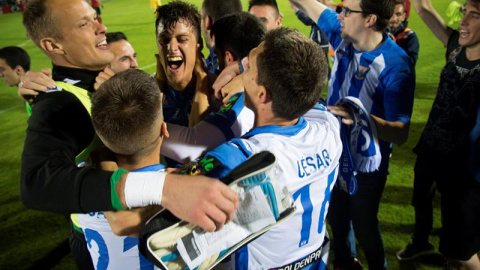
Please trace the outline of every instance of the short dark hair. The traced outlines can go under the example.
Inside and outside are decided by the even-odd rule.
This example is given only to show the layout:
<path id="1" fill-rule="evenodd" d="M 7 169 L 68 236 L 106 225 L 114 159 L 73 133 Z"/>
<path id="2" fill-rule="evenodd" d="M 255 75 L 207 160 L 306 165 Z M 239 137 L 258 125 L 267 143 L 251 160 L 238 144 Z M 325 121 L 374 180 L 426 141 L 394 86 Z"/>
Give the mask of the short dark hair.
<path id="1" fill-rule="evenodd" d="M 158 26 L 161 21 L 165 26 L 165 30 L 174 28 L 178 21 L 182 20 L 188 25 L 192 27 L 196 38 L 198 43 L 202 43 L 201 37 L 200 18 L 199 12 L 195 6 L 181 1 L 176 0 L 167 4 L 158 7 L 156 11 L 157 17 L 155 23 L 156 33 L 157 37 L 160 33 L 158 33 Z"/>
<path id="2" fill-rule="evenodd" d="M 116 74 L 100 86 L 98 90 L 92 95 L 92 122 L 98 135 L 107 147 L 117 154 L 130 156 L 135 159 L 139 159 L 152 152 L 155 148 L 160 137 L 159 134 L 160 130 L 159 126 L 163 120 L 161 99 L 160 98 L 160 91 L 155 80 L 143 71 L 136 69 L 129 69 Z"/>
<path id="3" fill-rule="evenodd" d="M 363 12 L 364 16 L 372 14 L 377 16 L 377 21 L 375 26 L 375 30 L 381 32 L 385 30 L 388 25 L 389 21 L 393 14 L 396 3 L 395 4 L 396 0 L 361 0 L 360 6 Z"/>
<path id="4" fill-rule="evenodd" d="M 249 6 L 248 10 L 249 10 L 254 6 L 261 6 L 265 5 L 270 6 L 274 8 L 278 14 L 280 13 L 276 0 L 250 0 L 249 2 Z"/>
<path id="5" fill-rule="evenodd" d="M 46 37 L 50 37 L 62 40 L 63 36 L 52 15 L 50 10 L 48 10 L 47 3 L 48 0 L 28 0 L 25 11 L 23 15 L 23 23 L 27 33 L 28 37 L 38 46 L 41 39 Z"/>
<path id="6" fill-rule="evenodd" d="M 110 33 L 106 33 L 106 40 L 109 45 L 110 43 L 123 40 L 128 41 L 127 37 L 126 36 L 123 32 L 108 32 Z"/>
<path id="7" fill-rule="evenodd" d="M 265 37 L 264 42 L 264 49 L 257 57 L 257 68 L 258 72 L 257 83 L 264 86 L 272 100 L 272 109 L 275 116 L 288 120 L 292 120 L 303 115 L 317 103 L 321 96 L 322 90 L 326 83 L 328 71 L 328 65 L 321 47 L 301 33 L 297 30 L 286 28 L 279 28 L 268 32 Z"/>
<path id="8" fill-rule="evenodd" d="M 265 25 L 255 16 L 246 12 L 241 12 L 222 17 L 213 24 L 210 32 L 212 37 L 215 36 L 215 47 L 222 52 L 229 51 L 234 55 L 240 59 L 248 55 L 251 50 L 259 45 L 266 33 Z"/>
<path id="9" fill-rule="evenodd" d="M 26 72 L 30 70 L 30 58 L 27 52 L 21 48 L 20 47 L 10 46 L 6 46 L 8 47 L 1 48 L 0 51 L 0 58 L 5 59 L 7 65 L 11 67 L 9 68 L 15 69 L 16 66 L 21 66 L 24 70 Z"/>
<path id="10" fill-rule="evenodd" d="M 243 10 L 242 4 L 240 0 L 204 0 L 202 6 L 204 11 L 203 16 L 209 16 L 215 21 L 226 15 L 235 13 L 240 12 Z"/>
<path id="11" fill-rule="evenodd" d="M 474 5 L 477 9 L 480 9 L 480 0 L 466 0 L 466 3 L 471 2 L 473 6 Z"/>

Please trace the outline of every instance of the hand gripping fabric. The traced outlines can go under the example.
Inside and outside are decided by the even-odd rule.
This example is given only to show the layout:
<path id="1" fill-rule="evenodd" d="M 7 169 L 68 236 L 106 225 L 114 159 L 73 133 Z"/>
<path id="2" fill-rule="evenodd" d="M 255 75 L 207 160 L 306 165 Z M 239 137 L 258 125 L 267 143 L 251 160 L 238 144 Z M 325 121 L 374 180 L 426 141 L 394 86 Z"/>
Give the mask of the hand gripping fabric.
<path id="1" fill-rule="evenodd" d="M 353 125 L 349 125 L 341 124 L 341 137 L 343 145 L 342 155 L 340 161 L 340 173 L 339 182 L 343 190 L 352 195 L 356 193 L 358 187 L 356 177 L 357 171 L 369 173 L 378 170 L 381 162 L 381 154 L 379 146 L 378 135 L 376 125 L 369 113 L 368 113 L 359 99 L 354 97 L 348 96 L 338 101 L 336 105 L 340 105 L 348 109 L 353 118 Z"/>

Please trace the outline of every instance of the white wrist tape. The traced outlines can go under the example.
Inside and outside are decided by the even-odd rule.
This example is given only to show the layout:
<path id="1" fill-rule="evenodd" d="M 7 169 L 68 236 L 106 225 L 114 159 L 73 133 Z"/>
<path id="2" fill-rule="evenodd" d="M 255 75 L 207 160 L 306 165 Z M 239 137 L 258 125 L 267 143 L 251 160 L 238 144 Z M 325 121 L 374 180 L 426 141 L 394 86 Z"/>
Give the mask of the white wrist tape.
<path id="1" fill-rule="evenodd" d="M 127 176 L 124 192 L 126 204 L 128 208 L 141 207 L 152 205 L 161 205 L 162 195 L 166 174 L 167 173 L 158 171 L 156 172 L 130 172 Z"/>

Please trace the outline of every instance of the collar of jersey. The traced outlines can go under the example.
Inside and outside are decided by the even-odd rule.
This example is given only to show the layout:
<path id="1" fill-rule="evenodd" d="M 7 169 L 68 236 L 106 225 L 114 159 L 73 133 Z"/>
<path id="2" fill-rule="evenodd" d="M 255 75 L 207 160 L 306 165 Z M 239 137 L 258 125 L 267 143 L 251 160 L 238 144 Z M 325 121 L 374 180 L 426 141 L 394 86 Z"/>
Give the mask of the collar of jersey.
<path id="1" fill-rule="evenodd" d="M 134 170 L 134 172 L 139 172 L 156 171 L 164 170 L 166 169 L 165 165 L 161 164 L 153 164 L 155 165 L 150 165 L 145 167 Z"/>
<path id="2" fill-rule="evenodd" d="M 52 73 L 52 77 L 54 81 L 60 81 L 64 82 L 73 81 L 78 81 L 74 85 L 90 92 L 95 92 L 94 87 L 95 80 L 98 75 L 100 71 L 94 71 L 82 69 L 66 67 L 61 66 L 53 65 Z"/>
<path id="3" fill-rule="evenodd" d="M 301 116 L 298 121 L 295 125 L 289 126 L 284 127 L 276 125 L 263 126 L 259 127 L 255 127 L 248 132 L 244 135 L 243 134 L 242 138 L 249 138 L 255 135 L 266 133 L 270 133 L 286 136 L 293 136 L 297 134 L 306 127 L 307 123 L 305 119 Z"/>

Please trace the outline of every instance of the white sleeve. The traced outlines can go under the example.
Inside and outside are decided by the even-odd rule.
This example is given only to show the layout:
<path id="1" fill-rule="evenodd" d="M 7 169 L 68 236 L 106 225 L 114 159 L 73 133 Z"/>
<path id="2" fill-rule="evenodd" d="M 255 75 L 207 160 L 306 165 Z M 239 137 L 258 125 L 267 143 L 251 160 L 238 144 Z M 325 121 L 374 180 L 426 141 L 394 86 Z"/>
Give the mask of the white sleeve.
<path id="1" fill-rule="evenodd" d="M 169 138 L 164 138 L 161 148 L 161 154 L 174 160 L 182 164 L 192 161 L 215 147 L 226 141 L 226 139 L 222 131 L 215 126 L 205 121 L 202 121 L 193 127 L 188 127 L 172 124 L 167 124 L 167 129 L 169 133 Z"/>

